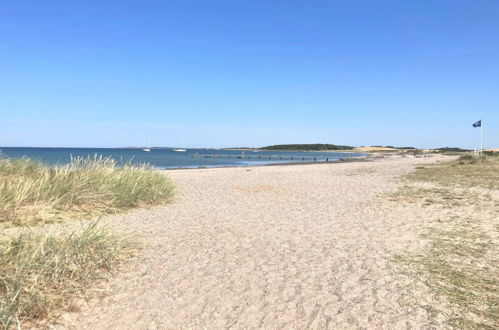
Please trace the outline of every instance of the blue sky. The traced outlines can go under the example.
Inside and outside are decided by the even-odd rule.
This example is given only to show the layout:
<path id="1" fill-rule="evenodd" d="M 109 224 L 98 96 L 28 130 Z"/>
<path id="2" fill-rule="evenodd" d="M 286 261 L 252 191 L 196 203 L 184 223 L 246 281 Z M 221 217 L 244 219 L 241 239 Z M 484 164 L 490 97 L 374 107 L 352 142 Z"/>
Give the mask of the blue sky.
<path id="1" fill-rule="evenodd" d="M 236 1 L 138 1 L 18 1 L 3 2 L 0 13 L 0 146 L 50 146 L 89 147 L 142 146 L 149 134 L 152 145 L 200 147 L 253 146 L 283 143 L 329 143 L 355 145 L 393 145 L 426 147 L 457 146 L 473 148 L 479 143 L 479 131 L 470 125 L 480 118 L 484 121 L 485 147 L 499 147 L 499 0 L 454 0 L 276 1 L 268 0 Z"/>

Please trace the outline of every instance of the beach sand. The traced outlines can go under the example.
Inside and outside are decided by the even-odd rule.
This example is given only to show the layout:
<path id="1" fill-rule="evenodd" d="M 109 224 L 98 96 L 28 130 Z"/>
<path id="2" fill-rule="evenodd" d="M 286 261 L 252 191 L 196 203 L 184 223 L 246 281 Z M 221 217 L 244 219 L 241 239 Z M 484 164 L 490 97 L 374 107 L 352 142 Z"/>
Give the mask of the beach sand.
<path id="1" fill-rule="evenodd" d="M 392 329 L 440 327 L 443 320 L 414 304 L 414 300 L 432 302 L 433 296 L 419 282 L 396 271 L 389 257 L 394 254 L 421 249 L 424 243 L 419 236 L 419 231 L 431 215 L 424 210 L 391 201 L 387 196 L 397 190 L 399 178 L 421 164 L 441 161 L 445 156 L 436 155 L 429 158 L 396 158 L 376 161 L 329 164 L 164 171 L 178 187 L 177 199 L 171 204 L 109 217 L 103 219 L 114 231 L 138 236 L 146 245 L 126 271 L 118 274 L 104 285 L 105 295 L 84 304 L 78 313 L 65 313 L 56 327 L 80 329 L 221 329 L 281 328 L 302 329 L 388 328 Z"/>

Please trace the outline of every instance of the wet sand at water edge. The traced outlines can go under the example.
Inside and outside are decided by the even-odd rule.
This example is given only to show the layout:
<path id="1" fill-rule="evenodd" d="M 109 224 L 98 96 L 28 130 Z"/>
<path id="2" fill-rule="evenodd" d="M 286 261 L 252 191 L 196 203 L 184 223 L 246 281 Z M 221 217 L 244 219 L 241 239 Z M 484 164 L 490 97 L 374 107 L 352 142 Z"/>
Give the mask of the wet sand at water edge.
<path id="1" fill-rule="evenodd" d="M 391 202 L 387 196 L 397 190 L 399 178 L 421 164 L 430 163 L 447 158 L 438 155 L 428 158 L 399 158 L 367 162 L 328 164 L 164 171 L 174 182 L 178 191 L 175 201 L 171 204 L 104 218 L 105 222 L 115 231 L 137 236 L 146 246 L 124 272 L 116 274 L 106 285 L 104 298 L 90 300 L 78 312 L 65 314 L 56 327 L 82 329 L 210 329 L 289 328 L 293 329 L 358 328 L 422 328 L 439 325 L 441 321 L 409 301 L 416 296 L 431 303 L 433 297 L 414 280 L 398 273 L 389 259 L 393 254 L 421 249 L 419 231 L 430 214 Z"/>

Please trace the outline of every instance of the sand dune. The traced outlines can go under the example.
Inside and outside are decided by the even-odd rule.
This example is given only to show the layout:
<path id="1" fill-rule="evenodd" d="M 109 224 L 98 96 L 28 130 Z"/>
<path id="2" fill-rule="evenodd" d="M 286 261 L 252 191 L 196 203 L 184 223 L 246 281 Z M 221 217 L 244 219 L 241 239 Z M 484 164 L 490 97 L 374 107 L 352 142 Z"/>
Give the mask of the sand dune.
<path id="1" fill-rule="evenodd" d="M 388 259 L 392 254 L 422 248 L 418 232 L 428 214 L 412 212 L 410 206 L 399 208 L 385 196 L 397 189 L 399 176 L 408 172 L 419 164 L 433 162 L 444 156 L 420 159 L 404 158 L 357 163 L 166 171 L 179 189 L 179 196 L 174 204 L 107 218 L 106 222 L 116 230 L 137 235 L 146 243 L 146 247 L 130 271 L 124 272 L 108 283 L 108 293 L 103 299 L 90 301 L 80 312 L 64 315 L 58 327 L 85 329 L 153 329 L 290 328 L 294 329 L 355 328 L 421 328 L 441 325 L 440 320 L 410 302 L 416 296 L 431 303 L 432 296 L 415 280 L 397 273 Z"/>

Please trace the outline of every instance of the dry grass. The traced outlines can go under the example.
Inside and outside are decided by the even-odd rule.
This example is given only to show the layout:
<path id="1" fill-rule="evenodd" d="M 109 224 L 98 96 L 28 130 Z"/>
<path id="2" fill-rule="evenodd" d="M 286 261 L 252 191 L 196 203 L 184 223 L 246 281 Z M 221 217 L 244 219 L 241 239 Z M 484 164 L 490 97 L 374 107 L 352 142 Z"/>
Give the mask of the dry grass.
<path id="1" fill-rule="evenodd" d="M 466 187 L 481 187 L 491 189 L 499 189 L 499 157 L 495 156 L 473 156 L 469 153 L 460 157 L 457 161 L 450 163 L 444 163 L 423 168 L 420 168 L 415 172 L 407 177 L 411 180 L 437 183 L 446 186 L 454 186 L 456 185 Z"/>
<path id="2" fill-rule="evenodd" d="M 113 159 L 94 156 L 94 158 L 74 158 L 69 165 L 54 167 L 47 167 L 40 163 L 27 159 L 10 160 L 6 159 L 0 159 L 0 225 L 24 225 L 58 221 L 69 217 L 74 218 L 85 217 L 117 212 L 136 207 L 161 203 L 167 201 L 173 193 L 173 186 L 167 177 L 155 171 L 150 167 L 145 165 L 138 167 L 130 165 L 118 167 Z"/>
<path id="3" fill-rule="evenodd" d="M 446 216 L 430 223 L 422 235 L 429 243 L 428 249 L 417 255 L 398 255 L 392 259 L 404 265 L 405 270 L 411 269 L 414 275 L 422 279 L 447 304 L 447 308 L 453 311 L 448 317 L 448 322 L 452 327 L 466 329 L 499 329 L 499 270 L 497 257 L 499 253 L 498 239 L 499 219 L 499 205 L 490 193 L 498 189 L 499 161 L 495 158 L 473 158 L 465 157 L 455 162 L 420 169 L 408 176 L 405 187 L 395 195 L 395 200 L 410 200 L 414 203 L 420 203 L 422 207 L 429 206 L 443 210 L 451 208 L 451 212 L 441 212 Z M 468 192 L 462 188 L 468 186 L 485 188 L 481 194 Z M 429 306 L 433 311 L 439 312 L 439 306 Z M 422 188 L 420 184 L 426 184 L 426 188 Z"/>
<path id="4" fill-rule="evenodd" d="M 5 329 L 42 321 L 46 323 L 63 311 L 73 310 L 74 299 L 83 295 L 91 283 L 101 278 L 123 260 L 125 256 L 129 256 L 132 250 L 132 246 L 124 240 L 111 234 L 94 222 L 82 230 L 63 237 L 25 233 L 13 239 L 5 240 L 0 242 L 0 326 Z"/>
<path id="5" fill-rule="evenodd" d="M 74 158 L 68 166 L 48 167 L 41 163 L 26 159 L 11 160 L 0 157 L 0 225 L 34 225 L 71 218 L 88 217 L 117 212 L 136 207 L 163 203 L 169 200 L 173 193 L 173 186 L 167 177 L 145 165 L 139 167 L 128 165 L 118 167 L 114 160 L 95 156 L 94 158 Z M 81 297 L 93 282 L 101 278 L 127 256 L 131 250 L 130 244 L 93 223 L 82 230 L 65 236 L 37 235 L 22 232 L 17 238 L 0 240 L 0 326 L 5 329 L 33 323 L 37 325 L 50 321 L 60 313 L 74 308 L 75 298 Z"/>

